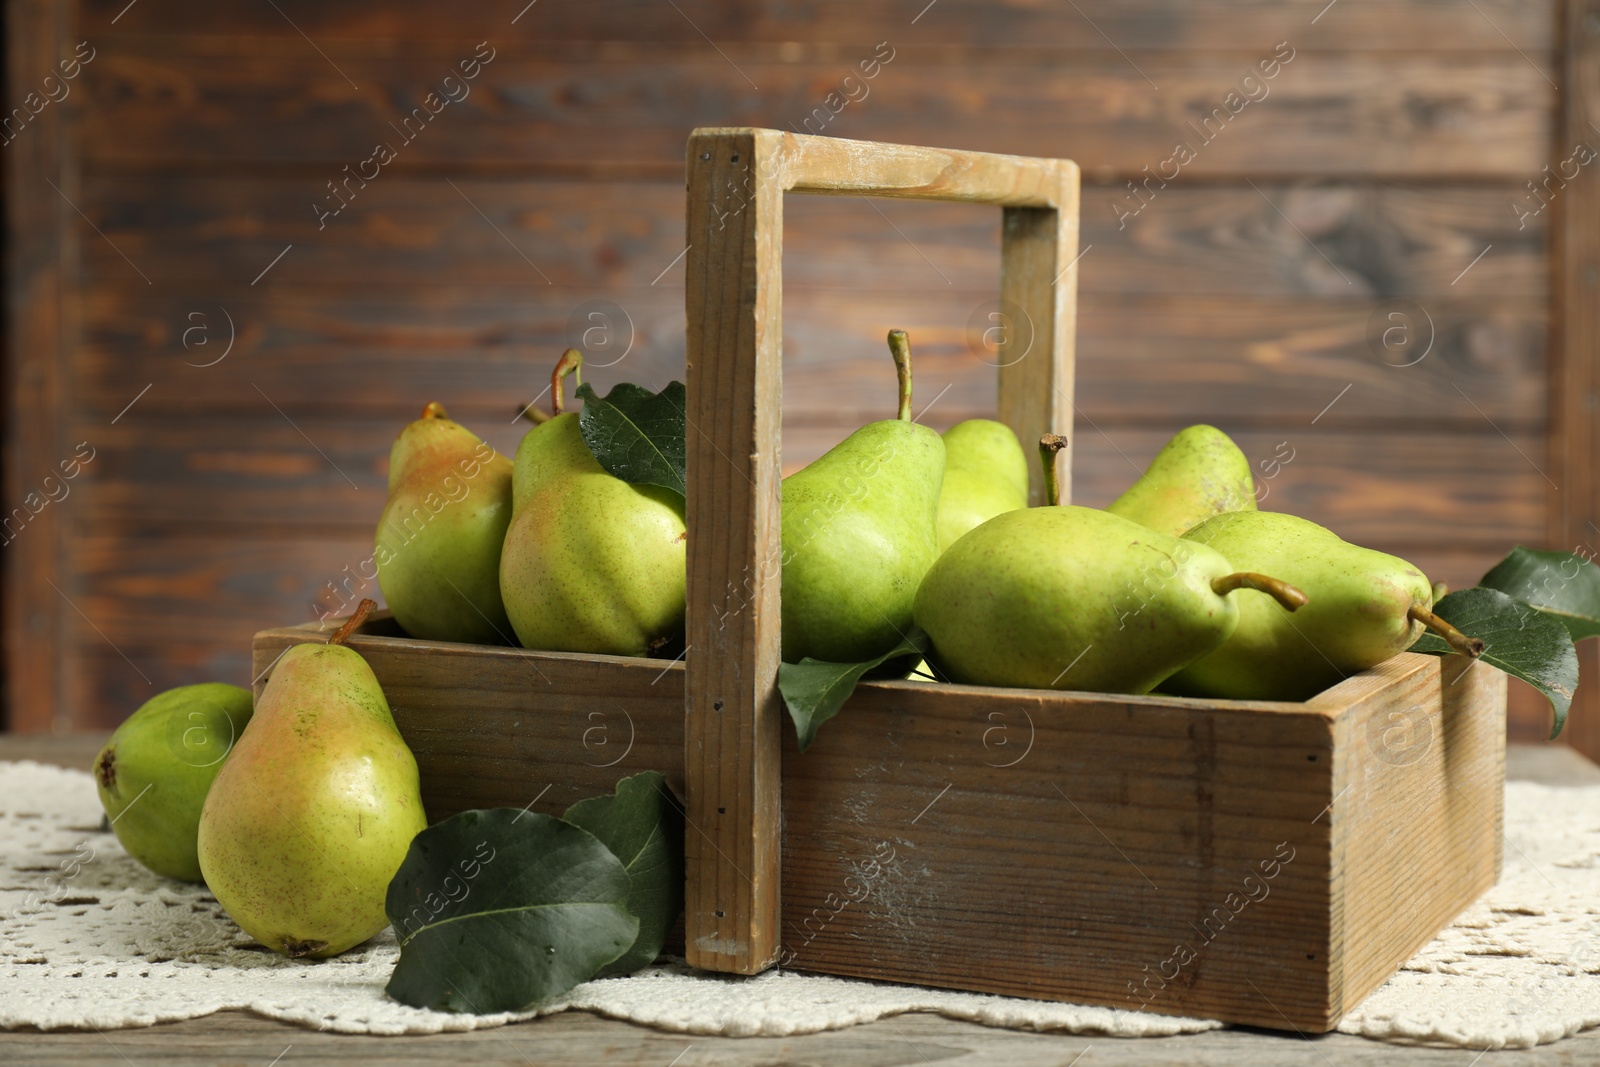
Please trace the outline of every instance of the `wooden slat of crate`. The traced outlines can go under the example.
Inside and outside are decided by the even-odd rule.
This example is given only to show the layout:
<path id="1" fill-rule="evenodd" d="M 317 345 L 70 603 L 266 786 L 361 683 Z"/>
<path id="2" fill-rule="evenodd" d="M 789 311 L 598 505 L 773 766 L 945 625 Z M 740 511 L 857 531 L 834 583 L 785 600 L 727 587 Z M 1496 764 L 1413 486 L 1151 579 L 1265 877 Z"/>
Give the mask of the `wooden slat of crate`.
<path id="1" fill-rule="evenodd" d="M 1229 1019 L 1271 1027 L 1324 1031 L 1491 883 L 1499 872 L 1504 676 L 1480 666 L 1439 700 L 1439 661 L 1406 654 L 1303 705 L 1185 701 L 882 683 L 864 687 L 803 757 L 789 746 L 784 765 L 784 959 L 802 969 Z M 1415 704 L 1434 741 L 1406 765 L 1386 764 L 1366 737 L 1374 721 Z M 1285 843 L 1293 852 L 1259 901 L 1240 906 L 1229 894 L 1242 894 Z M 1179 967 L 1183 945 L 1195 950 L 1195 960 Z"/>

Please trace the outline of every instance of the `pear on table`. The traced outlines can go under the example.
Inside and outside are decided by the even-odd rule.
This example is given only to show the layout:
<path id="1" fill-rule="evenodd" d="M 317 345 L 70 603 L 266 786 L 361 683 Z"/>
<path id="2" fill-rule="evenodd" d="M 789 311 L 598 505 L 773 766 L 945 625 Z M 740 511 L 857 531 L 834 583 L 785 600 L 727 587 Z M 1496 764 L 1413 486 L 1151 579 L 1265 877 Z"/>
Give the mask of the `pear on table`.
<path id="1" fill-rule="evenodd" d="M 932 640 L 939 666 L 952 681 L 970 684 L 1142 694 L 1223 643 L 1237 624 L 1238 612 L 1232 593 L 1243 587 L 1266 589 L 1290 612 L 1306 602 L 1304 593 L 1272 577 L 1238 572 L 1222 554 L 1199 543 L 1182 541 L 1116 515 L 1088 508 L 1054 505 L 999 514 L 964 536 L 931 567 L 916 598 L 915 621 Z M 1055 457 L 1066 441 L 1048 433 L 1040 443 L 1049 499 L 1056 500 Z"/>
<path id="2" fill-rule="evenodd" d="M 399 734 L 381 687 L 363 657 L 342 643 L 372 612 L 373 601 L 366 599 L 327 644 L 295 644 L 277 661 L 252 718 L 216 778 L 205 801 L 198 828 L 198 857 L 205 882 L 235 923 L 261 944 L 292 957 L 322 958 L 337 955 L 375 935 L 387 925 L 386 890 L 416 834 L 426 827 L 416 761 Z"/>
<path id="3" fill-rule="evenodd" d="M 252 699 L 250 691 L 223 683 L 204 683 L 171 689 L 147 701 L 119 726 L 96 757 L 93 768 L 100 800 L 117 839 L 134 858 L 155 873 L 171 878 L 194 882 L 203 880 L 197 852 L 198 827 L 205 798 L 233 745 L 252 717 Z"/>
<path id="4" fill-rule="evenodd" d="M 1482 641 L 1465 637 L 1432 614 L 1433 588 L 1421 571 L 1403 559 L 1342 541 L 1335 533 L 1307 520 L 1281 513 L 1250 511 L 1215 516 L 1186 533 L 1183 539 L 1218 550 L 1238 567 L 1271 571 L 1305 590 L 1311 602 L 1291 620 L 1256 592 L 1239 594 L 1239 623 L 1224 645 L 1172 677 L 1162 688 L 1175 694 L 1240 699 L 1300 701 L 1408 649 L 1427 626 L 1435 629 L 1459 652 L 1472 657 L 1482 653 Z"/>
<path id="5" fill-rule="evenodd" d="M 402 429 L 391 450 L 388 499 L 376 531 L 375 552 L 379 586 L 396 621 L 411 636 L 423 639 L 490 644 L 509 644 L 511 627 L 501 598 L 498 578 L 501 549 L 511 517 L 512 464 L 468 429 L 450 419 L 441 405 L 429 402 L 420 418 Z"/>
<path id="6" fill-rule="evenodd" d="M 626 483 L 603 469 L 582 437 L 578 413 L 564 411 L 563 378 L 581 370 L 581 353 L 569 348 L 552 374 L 553 417 L 530 429 L 517 449 L 512 478 L 513 513 L 500 561 L 500 588 L 518 642 L 530 649 L 636 656 L 649 655 L 682 640 L 685 623 L 687 538 L 683 499 L 667 488 Z"/>
<path id="7" fill-rule="evenodd" d="M 1254 484 L 1248 459 L 1225 433 L 1208 425 L 1193 425 L 1179 432 L 1164 446 L 1141 477 L 1105 510 L 1176 538 L 1213 515 L 1239 511 L 1254 511 L 1257 507 Z"/>
<path id="8" fill-rule="evenodd" d="M 911 356 L 904 331 L 889 333 L 889 344 L 896 363 L 900 398 L 898 418 L 867 423 L 817 460 L 783 480 L 781 589 L 782 659 L 793 664 L 805 658 L 844 663 L 861 663 L 891 650 L 910 627 L 917 588 L 938 554 L 936 526 L 945 462 L 945 444 L 936 432 L 911 421 Z"/>
<path id="9" fill-rule="evenodd" d="M 938 549 L 941 553 L 968 531 L 996 515 L 1028 506 L 1028 460 L 1014 432 L 1002 422 L 985 419 L 970 419 L 956 424 L 941 435 L 945 446 L 945 467 L 937 514 Z"/>

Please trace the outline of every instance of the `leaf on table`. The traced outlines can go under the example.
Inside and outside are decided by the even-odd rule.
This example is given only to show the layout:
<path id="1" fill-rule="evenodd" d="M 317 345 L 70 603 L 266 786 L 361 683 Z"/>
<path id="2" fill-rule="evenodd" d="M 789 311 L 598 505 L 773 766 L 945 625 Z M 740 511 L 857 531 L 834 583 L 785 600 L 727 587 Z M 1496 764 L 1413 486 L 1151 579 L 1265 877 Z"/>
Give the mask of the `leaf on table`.
<path id="1" fill-rule="evenodd" d="M 686 496 L 686 393 L 684 383 L 673 380 L 659 394 L 630 383 L 617 384 L 605 398 L 599 397 L 587 383 L 576 390 L 584 402 L 579 417 L 580 434 L 602 467 L 614 476 L 628 483 L 660 486 Z"/>
<path id="2" fill-rule="evenodd" d="M 601 975 L 630 973 L 654 962 L 683 906 L 684 862 L 684 812 L 659 772 L 649 771 L 620 780 L 613 794 L 581 800 L 568 809 L 563 818 L 593 834 L 617 856 L 629 873 L 631 884 L 627 907 L 639 920 L 639 932 L 632 946 L 618 959 L 602 968 Z"/>
<path id="3" fill-rule="evenodd" d="M 1482 639 L 1486 645 L 1481 660 L 1534 685 L 1548 698 L 1555 713 L 1551 739 L 1562 731 L 1578 681 L 1578 658 L 1569 631 L 1553 618 L 1496 589 L 1476 587 L 1451 593 L 1435 604 L 1432 611 L 1469 636 Z M 1449 645 L 1429 631 L 1410 647 L 1412 652 L 1451 653 Z"/>
<path id="4" fill-rule="evenodd" d="M 555 817 L 511 808 L 466 811 L 418 833 L 388 889 L 385 907 L 401 945 L 401 954 L 386 990 L 394 999 L 415 1007 L 480 1014 L 520 1010 L 564 993 L 622 955 L 637 939 L 640 922 L 627 908 L 631 880 L 622 862 L 592 833 Z"/>
<path id="5" fill-rule="evenodd" d="M 1534 550 L 1519 546 L 1484 576 L 1479 586 L 1498 590 L 1554 618 L 1565 626 L 1574 641 L 1600 635 L 1600 566 L 1574 553 Z"/>
<path id="6" fill-rule="evenodd" d="M 797 731 L 799 748 L 803 753 L 813 741 L 820 725 L 835 716 L 863 676 L 882 668 L 893 668 L 888 672 L 902 678 L 916 662 L 911 658 L 925 655 L 929 646 L 928 638 L 921 630 L 914 629 L 899 644 L 881 656 L 859 663 L 836 663 L 806 658 L 797 663 L 780 663 L 778 675 L 778 687 Z M 908 660 L 900 670 L 896 660 Z"/>

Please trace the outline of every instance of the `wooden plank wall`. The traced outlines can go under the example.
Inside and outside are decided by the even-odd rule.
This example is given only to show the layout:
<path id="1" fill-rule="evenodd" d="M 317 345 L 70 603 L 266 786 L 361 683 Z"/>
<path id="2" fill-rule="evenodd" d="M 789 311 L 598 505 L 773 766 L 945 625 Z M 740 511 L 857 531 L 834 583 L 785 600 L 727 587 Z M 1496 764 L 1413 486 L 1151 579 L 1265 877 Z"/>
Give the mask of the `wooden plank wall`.
<path id="1" fill-rule="evenodd" d="M 1076 4 L 965 0 L 868 5 L 832 0 L 547 0 L 455 8 L 409 0 L 226 6 L 191 0 L 10 0 L 12 33 L 46 9 L 61 13 L 52 50 L 95 49 L 63 105 L 62 196 L 39 184 L 44 134 L 12 146 L 12 212 L 45 212 L 66 228 L 67 322 L 54 361 L 11 354 L 11 371 L 48 363 L 12 407 L 5 500 L 13 504 L 78 441 L 95 449 L 68 497 L 9 548 L 12 727 L 35 730 L 110 727 L 160 687 L 211 677 L 247 683 L 251 633 L 308 619 L 368 557 L 393 434 L 431 398 L 510 451 L 517 405 L 538 393 L 554 356 L 602 311 L 625 358 L 591 354 L 592 381 L 660 384 L 683 373 L 683 143 L 692 126 L 732 124 L 1077 159 L 1085 172 L 1075 487 L 1078 503 L 1106 504 L 1178 427 L 1205 419 L 1233 433 L 1268 478 L 1265 506 L 1296 511 L 1467 585 L 1514 542 L 1543 543 L 1549 534 L 1550 220 L 1527 186 L 1551 157 L 1557 117 L 1556 0 L 1083 0 Z M 792 197 L 786 207 L 785 467 L 812 459 L 861 420 L 893 412 L 893 373 L 881 339 L 890 325 L 912 332 L 919 407 L 936 427 L 993 410 L 995 377 L 980 340 L 998 283 L 998 211 L 967 206 Z M 1543 710 L 1520 699 L 1513 731 L 1542 733 Z M 12 280 L 12 308 L 51 281 L 28 273 Z M 38 72 L 20 69 L 13 35 L 12 97 Z M 1174 179 L 1169 162 L 1180 139 L 1194 152 Z"/>

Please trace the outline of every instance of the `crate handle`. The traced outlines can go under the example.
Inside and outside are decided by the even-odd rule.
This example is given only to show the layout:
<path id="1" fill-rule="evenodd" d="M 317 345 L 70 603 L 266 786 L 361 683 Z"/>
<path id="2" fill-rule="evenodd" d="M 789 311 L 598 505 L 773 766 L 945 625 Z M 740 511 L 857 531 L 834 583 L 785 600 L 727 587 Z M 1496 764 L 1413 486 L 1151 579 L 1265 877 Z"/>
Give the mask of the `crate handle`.
<path id="1" fill-rule="evenodd" d="M 775 685 L 779 659 L 782 202 L 786 192 L 993 203 L 1002 206 L 1001 337 L 997 353 L 1000 415 L 1027 445 L 1046 431 L 1071 436 L 1079 175 L 1072 161 L 861 142 L 754 128 L 706 128 L 693 131 L 687 146 L 687 270 L 688 602 L 685 686 L 686 874 L 685 943 L 690 964 L 712 970 L 752 975 L 777 962 L 781 943 L 779 899 L 781 704 Z M 1070 461 L 1062 465 L 1062 501 L 1070 500 Z M 1039 500 L 1039 472 L 1033 472 L 1032 498 Z"/>

